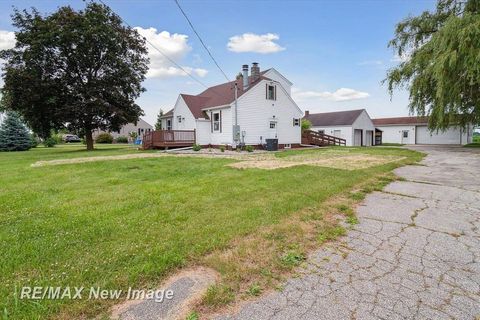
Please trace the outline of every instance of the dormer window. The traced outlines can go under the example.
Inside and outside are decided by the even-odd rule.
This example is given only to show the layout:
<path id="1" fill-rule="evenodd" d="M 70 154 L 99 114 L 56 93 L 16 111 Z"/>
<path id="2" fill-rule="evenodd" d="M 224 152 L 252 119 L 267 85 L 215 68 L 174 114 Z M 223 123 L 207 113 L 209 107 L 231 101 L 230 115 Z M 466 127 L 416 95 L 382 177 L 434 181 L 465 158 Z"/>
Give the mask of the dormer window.
<path id="1" fill-rule="evenodd" d="M 269 100 L 276 100 L 276 87 L 275 85 L 271 85 L 267 84 L 266 87 L 266 99 Z"/>

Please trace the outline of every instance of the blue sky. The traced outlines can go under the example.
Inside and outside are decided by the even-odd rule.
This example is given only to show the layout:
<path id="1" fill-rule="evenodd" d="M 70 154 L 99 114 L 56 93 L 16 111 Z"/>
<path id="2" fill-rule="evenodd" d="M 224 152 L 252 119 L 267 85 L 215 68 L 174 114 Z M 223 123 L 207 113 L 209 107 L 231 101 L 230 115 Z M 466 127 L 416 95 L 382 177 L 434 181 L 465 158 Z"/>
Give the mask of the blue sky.
<path id="1" fill-rule="evenodd" d="M 415 15 L 435 7 L 435 1 L 404 0 L 296 1 L 179 1 L 217 60 L 229 77 L 233 78 L 241 69 L 242 64 L 259 63 L 261 69 L 274 67 L 294 83 L 294 98 L 301 109 L 319 112 L 365 108 L 372 117 L 382 117 L 408 115 L 408 96 L 406 92 L 396 92 L 391 102 L 385 86 L 380 83 L 385 77 L 386 71 L 397 63 L 394 54 L 386 45 L 393 36 L 395 24 L 409 15 Z M 224 78 L 212 62 L 173 1 L 161 1 L 103 0 L 109 5 L 131 25 L 139 28 L 142 33 L 205 84 L 212 85 L 224 82 Z M 147 90 L 138 101 L 146 113 L 144 119 L 153 124 L 159 109 L 168 110 L 173 106 L 179 93 L 197 94 L 205 89 L 175 68 L 152 49 L 152 68 L 145 85 Z M 14 30 L 11 24 L 10 14 L 13 6 L 24 8 L 35 7 L 42 12 L 51 12 L 61 5 L 70 5 L 75 8 L 82 8 L 85 2 L 78 0 L 9 1 L 1 0 L 0 5 L 0 48 L 8 46 L 12 41 L 10 32 Z"/>

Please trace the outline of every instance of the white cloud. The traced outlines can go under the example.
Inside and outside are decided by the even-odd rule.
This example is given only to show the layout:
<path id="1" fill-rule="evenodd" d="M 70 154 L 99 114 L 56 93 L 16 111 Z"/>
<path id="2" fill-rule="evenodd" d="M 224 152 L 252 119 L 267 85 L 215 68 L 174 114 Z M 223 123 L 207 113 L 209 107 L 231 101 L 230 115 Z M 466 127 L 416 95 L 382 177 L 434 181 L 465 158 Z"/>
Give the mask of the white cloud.
<path id="1" fill-rule="evenodd" d="M 353 89 L 347 88 L 341 88 L 333 92 L 326 91 L 320 92 L 322 91 L 305 91 L 297 89 L 291 90 L 295 100 L 303 101 L 313 99 L 321 99 L 333 101 L 347 101 L 367 98 L 371 95 L 366 92 L 358 91 Z"/>
<path id="2" fill-rule="evenodd" d="M 252 52 L 264 54 L 273 53 L 286 50 L 274 41 L 279 40 L 279 36 L 277 34 L 269 33 L 263 35 L 259 35 L 252 33 L 245 33 L 242 35 L 237 35 L 230 38 L 228 44 L 227 43 L 228 50 L 239 53 L 240 52 Z"/>
<path id="3" fill-rule="evenodd" d="M 365 61 L 360 62 L 357 64 L 361 66 L 372 65 L 382 65 L 383 63 L 383 61 L 381 60 L 367 60 Z"/>
<path id="4" fill-rule="evenodd" d="M 4 50 L 13 48 L 15 45 L 15 36 L 14 32 L 2 30 L 0 30 L 0 50 Z"/>
<path id="5" fill-rule="evenodd" d="M 148 28 L 146 29 L 139 27 L 134 28 L 144 37 L 156 47 L 173 60 L 177 62 L 185 58 L 191 48 L 188 44 L 188 36 L 186 35 L 176 33 L 172 34 L 166 31 L 159 32 L 154 28 Z M 166 58 L 157 50 L 147 43 L 148 55 L 150 60 L 149 69 L 147 76 L 149 78 L 163 78 L 181 76 L 188 76 L 180 68 L 173 66 L 171 62 Z M 192 74 L 203 78 L 208 72 L 207 70 L 200 68 L 194 68 L 187 66 L 182 66 L 183 69 Z"/>

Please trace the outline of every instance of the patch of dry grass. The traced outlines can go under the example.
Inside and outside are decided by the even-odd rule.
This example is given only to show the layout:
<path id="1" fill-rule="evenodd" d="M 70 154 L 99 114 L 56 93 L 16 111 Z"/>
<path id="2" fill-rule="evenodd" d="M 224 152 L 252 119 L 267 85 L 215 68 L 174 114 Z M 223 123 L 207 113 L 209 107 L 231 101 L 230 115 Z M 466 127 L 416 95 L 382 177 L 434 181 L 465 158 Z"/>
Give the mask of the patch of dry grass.
<path id="1" fill-rule="evenodd" d="M 346 233 L 346 229 L 342 225 L 348 224 L 353 225 L 357 223 L 354 207 L 362 200 L 350 195 L 355 194 L 365 194 L 374 190 L 381 189 L 396 178 L 391 172 L 377 175 L 357 185 L 350 190 L 314 207 L 305 208 L 283 220 L 277 224 L 261 228 L 256 232 L 245 237 L 238 238 L 232 242 L 228 249 L 214 252 L 202 258 L 199 263 L 215 270 L 222 276 L 219 282 L 210 288 L 208 292 L 194 310 L 205 318 L 209 318 L 220 312 L 234 312 L 244 301 L 249 300 L 260 294 L 252 295 L 252 287 L 257 292 L 265 293 L 276 289 L 287 277 L 291 277 L 302 264 L 310 252 Z"/>

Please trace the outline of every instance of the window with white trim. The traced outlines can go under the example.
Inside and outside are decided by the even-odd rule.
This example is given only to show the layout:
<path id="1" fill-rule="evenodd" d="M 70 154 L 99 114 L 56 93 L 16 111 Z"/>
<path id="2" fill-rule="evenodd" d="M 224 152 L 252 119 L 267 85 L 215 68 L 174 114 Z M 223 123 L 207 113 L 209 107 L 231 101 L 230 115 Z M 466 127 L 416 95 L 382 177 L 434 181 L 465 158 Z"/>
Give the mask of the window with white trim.
<path id="1" fill-rule="evenodd" d="M 273 85 L 268 85 L 267 88 L 267 99 L 270 100 L 276 100 L 275 93 L 275 86 Z"/>
<path id="2" fill-rule="evenodd" d="M 300 120 L 299 118 L 294 118 L 293 121 L 293 126 L 300 126 L 301 121 Z"/>
<path id="3" fill-rule="evenodd" d="M 171 119 L 167 119 L 166 122 L 166 130 L 172 130 L 172 124 Z"/>
<path id="4" fill-rule="evenodd" d="M 179 123 L 183 122 L 182 121 L 182 117 L 181 116 L 177 116 L 178 122 Z"/>
<path id="5" fill-rule="evenodd" d="M 318 130 L 318 133 L 323 134 L 325 134 L 325 130 Z"/>
<path id="6" fill-rule="evenodd" d="M 215 112 L 214 114 L 213 112 L 213 131 L 220 131 L 220 114 L 219 112 Z"/>
<path id="7" fill-rule="evenodd" d="M 270 129 L 275 129 L 276 127 L 276 123 L 277 125 L 276 121 L 270 121 Z"/>
<path id="8" fill-rule="evenodd" d="M 290 149 L 291 148 L 291 144 L 285 144 L 284 147 L 286 149 Z"/>

